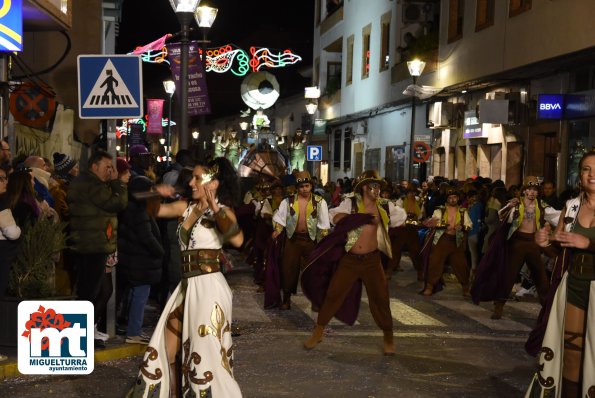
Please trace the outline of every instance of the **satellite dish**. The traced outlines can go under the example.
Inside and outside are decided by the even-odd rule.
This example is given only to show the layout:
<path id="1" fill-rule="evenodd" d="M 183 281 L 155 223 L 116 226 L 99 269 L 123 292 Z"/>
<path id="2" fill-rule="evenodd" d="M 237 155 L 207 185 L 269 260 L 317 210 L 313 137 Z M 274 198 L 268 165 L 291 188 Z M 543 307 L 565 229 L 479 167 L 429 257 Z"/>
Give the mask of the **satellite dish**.
<path id="1" fill-rule="evenodd" d="M 251 74 L 245 77 L 241 85 L 241 96 L 243 101 L 252 109 L 266 109 L 271 107 L 279 97 L 280 93 L 279 84 L 275 76 L 268 72 L 260 71 Z"/>

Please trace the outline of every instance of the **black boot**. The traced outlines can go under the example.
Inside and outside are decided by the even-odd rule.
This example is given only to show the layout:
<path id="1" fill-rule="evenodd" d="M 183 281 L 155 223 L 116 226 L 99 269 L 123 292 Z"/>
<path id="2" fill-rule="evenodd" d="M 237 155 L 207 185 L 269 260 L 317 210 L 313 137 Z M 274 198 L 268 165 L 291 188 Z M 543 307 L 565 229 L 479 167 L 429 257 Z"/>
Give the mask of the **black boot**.
<path id="1" fill-rule="evenodd" d="M 281 306 L 280 304 L 280 309 L 283 310 L 287 310 L 291 309 L 291 305 L 290 301 L 291 293 L 289 292 L 283 291 L 283 298 Z"/>

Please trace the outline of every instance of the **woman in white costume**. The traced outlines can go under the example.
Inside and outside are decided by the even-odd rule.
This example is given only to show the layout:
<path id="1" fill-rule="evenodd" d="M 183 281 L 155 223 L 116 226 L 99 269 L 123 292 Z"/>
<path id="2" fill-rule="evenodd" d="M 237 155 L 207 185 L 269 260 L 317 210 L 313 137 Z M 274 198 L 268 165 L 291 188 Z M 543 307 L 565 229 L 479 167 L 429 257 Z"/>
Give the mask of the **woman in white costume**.
<path id="1" fill-rule="evenodd" d="M 579 196 L 566 202 L 557 227 L 552 235 L 549 225 L 537 232 L 535 238 L 538 245 L 550 256 L 559 256 L 556 266 L 562 266 L 563 275 L 554 296 L 545 333 L 539 354 L 539 369 L 525 397 L 578 398 L 595 397 L 595 152 L 591 151 L 582 157 L 579 164 L 579 177 L 581 192 Z"/>
<path id="2" fill-rule="evenodd" d="M 231 207 L 239 198 L 240 189 L 236 173 L 227 159 L 218 157 L 207 166 L 195 166 L 190 184 L 192 191 L 192 200 L 189 205 L 184 200 L 162 205 L 157 215 L 168 218 L 181 217 L 178 234 L 182 255 L 182 280 L 172 294 L 164 309 L 143 359 L 132 397 L 156 397 L 163 398 L 188 396 L 197 397 L 232 398 L 241 397 L 241 391 L 233 376 L 233 363 L 231 329 L 232 309 L 232 293 L 220 269 L 219 256 L 224 241 L 238 247 L 243 243 L 243 235 L 238 227 L 235 215 Z"/>

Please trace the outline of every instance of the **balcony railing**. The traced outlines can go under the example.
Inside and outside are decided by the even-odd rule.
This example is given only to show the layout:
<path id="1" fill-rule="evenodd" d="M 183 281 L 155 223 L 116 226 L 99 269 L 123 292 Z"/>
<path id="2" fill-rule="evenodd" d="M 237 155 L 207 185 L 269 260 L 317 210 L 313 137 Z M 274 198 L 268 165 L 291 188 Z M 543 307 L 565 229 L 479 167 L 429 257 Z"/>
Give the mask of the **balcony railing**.
<path id="1" fill-rule="evenodd" d="M 343 20 L 343 3 L 341 2 L 339 6 L 331 13 L 327 14 L 326 18 L 321 22 L 320 27 L 320 33 L 321 35 L 325 33 L 335 26 L 335 25 Z"/>

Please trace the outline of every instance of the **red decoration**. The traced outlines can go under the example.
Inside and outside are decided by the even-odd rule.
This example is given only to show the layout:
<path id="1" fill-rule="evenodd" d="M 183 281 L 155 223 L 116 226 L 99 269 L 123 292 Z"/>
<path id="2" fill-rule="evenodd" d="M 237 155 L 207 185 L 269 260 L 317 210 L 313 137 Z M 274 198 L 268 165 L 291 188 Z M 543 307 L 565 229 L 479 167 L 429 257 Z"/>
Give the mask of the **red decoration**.
<path id="1" fill-rule="evenodd" d="M 64 316 L 62 314 L 58 314 L 51 308 L 46 310 L 43 306 L 39 306 L 38 311 L 31 314 L 30 320 L 26 322 L 25 326 L 26 330 L 22 334 L 22 336 L 27 337 L 31 340 L 31 329 L 36 328 L 42 330 L 49 328 L 53 328 L 61 330 L 71 326 L 70 322 L 64 320 Z M 42 350 L 49 348 L 49 339 L 44 337 L 42 340 Z"/>

